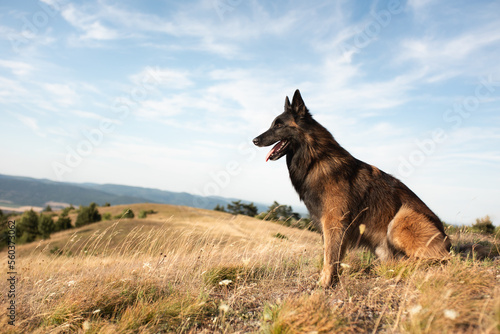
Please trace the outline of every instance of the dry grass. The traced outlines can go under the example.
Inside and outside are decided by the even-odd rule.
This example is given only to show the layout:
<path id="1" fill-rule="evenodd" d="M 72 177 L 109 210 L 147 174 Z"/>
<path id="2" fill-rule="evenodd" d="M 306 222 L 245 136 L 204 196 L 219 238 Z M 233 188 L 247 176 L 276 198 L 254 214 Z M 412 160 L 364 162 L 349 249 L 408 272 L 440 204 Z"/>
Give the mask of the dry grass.
<path id="1" fill-rule="evenodd" d="M 410 261 L 381 263 L 366 251 L 349 252 L 340 281 L 334 289 L 324 290 L 317 286 L 321 262 L 321 237 L 316 234 L 242 216 L 236 217 L 220 212 L 164 205 L 141 204 L 129 206 L 137 213 L 142 209 L 158 211 L 144 219 L 127 219 L 103 222 L 56 234 L 48 241 L 18 247 L 17 319 L 16 327 L 8 326 L 6 315 L 0 315 L 0 331 L 16 333 L 77 333 L 230 333 L 239 332 L 290 333 L 372 332 L 407 333 L 494 333 L 500 331 L 500 260 L 464 259 L 456 254 L 448 264 L 435 264 Z M 2 310 L 6 307 L 6 280 L 1 280 Z M 125 206 L 100 208 L 101 212 L 121 213 Z M 5 260 L 2 269 L 7 272 Z"/>

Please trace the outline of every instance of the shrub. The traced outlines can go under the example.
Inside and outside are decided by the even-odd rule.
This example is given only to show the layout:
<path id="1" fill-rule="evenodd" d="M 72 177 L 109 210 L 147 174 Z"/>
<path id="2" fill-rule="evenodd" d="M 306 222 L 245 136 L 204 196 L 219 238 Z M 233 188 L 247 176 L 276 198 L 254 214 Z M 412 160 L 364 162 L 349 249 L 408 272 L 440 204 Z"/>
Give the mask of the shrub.
<path id="1" fill-rule="evenodd" d="M 152 209 L 148 209 L 150 210 L 140 210 L 138 217 L 139 218 L 146 218 L 148 214 L 153 214 L 158 213 Z"/>
<path id="2" fill-rule="evenodd" d="M 489 216 L 484 216 L 486 217 L 476 219 L 476 223 L 472 225 L 471 231 L 473 232 L 485 234 L 493 234 L 495 231 L 495 227 L 492 222 Z"/>
<path id="3" fill-rule="evenodd" d="M 128 218 L 134 218 L 135 216 L 132 210 L 128 208 L 127 208 L 123 210 L 122 214 L 121 214 L 114 216 L 115 219 Z"/>
<path id="4" fill-rule="evenodd" d="M 279 233 L 274 234 L 273 237 L 280 239 L 288 240 L 288 237 L 285 235 L 278 232 Z"/>
<path id="5" fill-rule="evenodd" d="M 96 203 L 92 203 L 87 207 L 81 207 L 79 211 L 75 225 L 77 227 L 83 226 L 92 223 L 97 222 L 101 220 L 101 216 L 98 211 L 96 207 Z"/>
<path id="6" fill-rule="evenodd" d="M 108 213 L 103 213 L 102 218 L 102 219 L 107 221 L 112 219 L 112 217 L 111 213 L 107 212 Z"/>

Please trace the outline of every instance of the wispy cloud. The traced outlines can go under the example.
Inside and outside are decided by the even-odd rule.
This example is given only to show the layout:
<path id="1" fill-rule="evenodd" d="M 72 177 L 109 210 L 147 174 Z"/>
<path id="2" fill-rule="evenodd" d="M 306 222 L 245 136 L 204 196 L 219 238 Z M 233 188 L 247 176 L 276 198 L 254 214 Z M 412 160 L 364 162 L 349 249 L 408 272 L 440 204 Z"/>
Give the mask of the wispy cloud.
<path id="1" fill-rule="evenodd" d="M 38 122 L 35 118 L 23 115 L 16 114 L 15 116 L 20 122 L 34 133 L 39 136 L 42 137 L 46 137 L 45 133 L 41 131 Z"/>
<path id="2" fill-rule="evenodd" d="M 140 86 L 145 85 L 148 87 L 156 87 L 163 88 L 174 89 L 178 90 L 185 89 L 193 85 L 193 81 L 190 79 L 191 75 L 188 71 L 184 70 L 165 68 L 153 67 L 144 69 L 138 73 L 131 76 L 130 78 L 132 82 L 136 85 Z"/>
<path id="3" fill-rule="evenodd" d="M 0 66 L 11 70 L 13 74 L 20 76 L 22 76 L 32 72 L 33 68 L 33 66 L 29 64 L 24 62 L 8 60 L 4 60 L 0 59 Z"/>
<path id="4" fill-rule="evenodd" d="M 73 88 L 66 84 L 45 83 L 41 85 L 47 92 L 51 94 L 54 101 L 62 106 L 69 106 L 75 104 L 79 98 L 78 95 Z"/>
<path id="5" fill-rule="evenodd" d="M 85 40 L 89 39 L 92 40 L 109 40 L 118 38 L 119 36 L 118 32 L 110 28 L 103 25 L 100 21 L 99 15 L 93 14 L 89 14 L 84 10 L 79 8 L 73 4 L 68 4 L 63 6 L 61 12 L 62 17 L 79 31 L 81 32 L 80 39 Z"/>

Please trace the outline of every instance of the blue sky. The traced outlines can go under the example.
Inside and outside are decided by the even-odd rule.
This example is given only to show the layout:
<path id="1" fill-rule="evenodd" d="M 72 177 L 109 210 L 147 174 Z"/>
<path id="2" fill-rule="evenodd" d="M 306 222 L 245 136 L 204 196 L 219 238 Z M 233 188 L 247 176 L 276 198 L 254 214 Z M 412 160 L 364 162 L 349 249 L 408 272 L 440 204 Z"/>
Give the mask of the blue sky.
<path id="1" fill-rule="evenodd" d="M 336 139 L 356 157 L 404 180 L 444 221 L 467 224 L 488 213 L 497 225 L 500 218 L 500 18 L 500 1 L 315 1 L 280 1 L 214 0 L 190 1 L 26 1 L 3 1 L 0 5 L 0 117 L 2 136 L 0 173 L 75 182 L 114 183 L 237 198 L 266 203 L 276 200 L 304 210 L 289 180 L 285 161 L 264 162 L 268 149 L 254 147 L 250 140 L 266 129 L 283 107 L 284 98 L 298 88 L 315 118 L 332 132 Z"/>

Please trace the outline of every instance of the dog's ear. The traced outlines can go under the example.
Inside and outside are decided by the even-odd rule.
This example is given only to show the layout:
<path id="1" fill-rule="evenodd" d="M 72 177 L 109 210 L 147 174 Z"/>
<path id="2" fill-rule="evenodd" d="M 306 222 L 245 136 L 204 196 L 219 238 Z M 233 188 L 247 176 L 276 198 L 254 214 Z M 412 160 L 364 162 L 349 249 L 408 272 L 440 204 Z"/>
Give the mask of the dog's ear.
<path id="1" fill-rule="evenodd" d="M 286 96 L 284 108 L 285 110 L 286 111 L 292 108 L 291 107 L 291 106 L 288 96 Z"/>
<path id="2" fill-rule="evenodd" d="M 296 117 L 301 118 L 305 117 L 306 116 L 310 116 L 310 114 L 307 108 L 306 107 L 299 90 L 297 89 L 294 94 L 291 107 L 292 111 Z"/>

